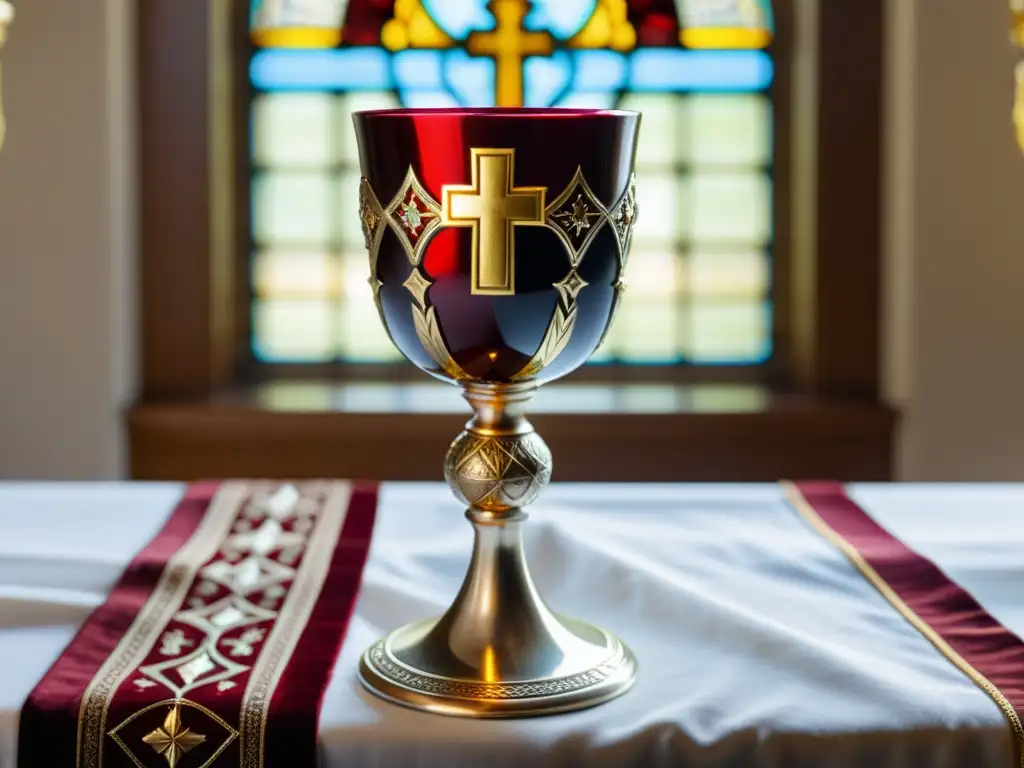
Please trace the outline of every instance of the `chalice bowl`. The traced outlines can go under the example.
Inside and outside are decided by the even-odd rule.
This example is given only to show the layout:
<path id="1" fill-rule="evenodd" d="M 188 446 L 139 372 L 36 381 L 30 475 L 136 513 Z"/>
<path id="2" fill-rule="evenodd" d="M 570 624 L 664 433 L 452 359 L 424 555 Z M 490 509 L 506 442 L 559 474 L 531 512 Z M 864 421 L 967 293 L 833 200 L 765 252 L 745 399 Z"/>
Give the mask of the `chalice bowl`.
<path id="1" fill-rule="evenodd" d="M 401 353 L 426 373 L 460 386 L 474 414 L 444 456 L 444 476 L 476 532 L 471 562 L 461 590 L 445 614 L 397 629 L 364 651 L 359 677 L 371 691 L 393 702 L 441 714 L 483 717 L 534 715 L 578 709 L 604 702 L 628 690 L 636 675 L 636 660 L 628 648 L 610 632 L 550 611 L 532 582 L 522 547 L 523 510 L 550 482 L 551 452 L 525 416 L 526 406 L 540 385 L 565 375 L 583 364 L 604 339 L 624 289 L 623 277 L 636 211 L 633 168 L 640 116 L 624 110 L 495 109 L 405 109 L 359 112 L 354 117 L 361 166 L 360 217 L 370 260 L 370 282 L 382 322 Z"/>

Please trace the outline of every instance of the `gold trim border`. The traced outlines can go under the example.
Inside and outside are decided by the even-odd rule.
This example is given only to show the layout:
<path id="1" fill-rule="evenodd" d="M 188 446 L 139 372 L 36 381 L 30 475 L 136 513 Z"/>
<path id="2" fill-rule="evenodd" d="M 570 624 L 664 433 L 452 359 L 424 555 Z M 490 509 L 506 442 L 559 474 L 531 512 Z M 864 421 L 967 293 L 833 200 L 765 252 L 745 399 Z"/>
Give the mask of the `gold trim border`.
<path id="1" fill-rule="evenodd" d="M 792 481 L 784 481 L 780 483 L 789 503 L 822 537 L 842 553 L 871 585 L 880 593 L 901 616 L 922 635 L 951 663 L 991 698 L 1003 713 L 1008 723 L 1015 746 L 1016 762 L 1019 768 L 1024 768 L 1024 727 L 1014 707 L 998 688 L 956 651 L 902 599 L 864 558 L 860 552 L 822 518 Z"/>
<path id="2" fill-rule="evenodd" d="M 240 768 L 261 768 L 264 764 L 264 743 L 271 702 L 281 677 L 303 633 L 308 629 L 309 619 L 323 589 L 350 505 L 353 486 L 352 481 L 331 481 L 328 486 L 328 493 L 314 528 L 309 533 L 302 561 L 272 627 L 254 664 L 243 698 L 240 713 Z"/>

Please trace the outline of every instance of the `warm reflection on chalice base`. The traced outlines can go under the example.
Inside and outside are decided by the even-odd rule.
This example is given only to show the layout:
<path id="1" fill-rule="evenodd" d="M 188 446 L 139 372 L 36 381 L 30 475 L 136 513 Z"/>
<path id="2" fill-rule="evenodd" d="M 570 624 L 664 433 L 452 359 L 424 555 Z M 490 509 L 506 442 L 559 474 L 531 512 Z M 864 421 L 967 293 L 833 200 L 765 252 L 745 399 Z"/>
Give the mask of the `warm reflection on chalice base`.
<path id="1" fill-rule="evenodd" d="M 363 655 L 359 676 L 371 691 L 394 702 L 439 713 L 477 717 L 500 717 L 554 713 L 599 704 L 627 691 L 636 674 L 636 659 L 619 639 L 602 629 L 551 612 L 532 583 L 522 549 L 523 510 L 550 481 L 552 462 L 548 448 L 524 415 L 526 406 L 540 384 L 561 377 L 583 364 L 603 341 L 624 288 L 622 278 L 636 214 L 633 168 L 639 121 L 637 113 L 606 110 L 459 109 L 362 111 L 354 116 L 361 166 L 360 215 L 370 259 L 370 283 L 382 321 L 397 349 L 425 372 L 460 385 L 474 415 L 445 455 L 444 476 L 476 531 L 470 568 L 456 600 L 443 616 L 400 628 L 370 647 Z"/>

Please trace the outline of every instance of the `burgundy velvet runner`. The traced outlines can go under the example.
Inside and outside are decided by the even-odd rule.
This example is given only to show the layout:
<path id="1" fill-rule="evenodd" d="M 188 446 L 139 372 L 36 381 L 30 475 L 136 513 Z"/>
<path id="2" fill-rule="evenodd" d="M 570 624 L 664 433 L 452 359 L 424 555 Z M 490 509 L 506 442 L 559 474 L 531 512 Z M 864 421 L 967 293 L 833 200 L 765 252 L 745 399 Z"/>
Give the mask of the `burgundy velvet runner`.
<path id="1" fill-rule="evenodd" d="M 1017 764 L 1024 767 L 1024 730 L 1021 725 L 1024 714 L 1024 641 L 983 608 L 976 599 L 931 561 L 907 546 L 881 526 L 846 494 L 841 484 L 833 482 L 802 482 L 790 485 L 791 496 L 799 511 L 841 549 L 853 563 L 893 605 L 953 663 L 987 693 L 1003 711 L 1013 734 L 1017 752 Z"/>
<path id="2" fill-rule="evenodd" d="M 319 710 L 358 595 L 376 514 L 377 486 L 369 483 L 313 482 L 286 484 L 239 482 L 193 484 L 154 539 L 131 562 L 103 605 L 95 610 L 31 694 L 20 715 L 18 767 L 71 766 L 86 768 L 265 766 L 316 767 Z"/>

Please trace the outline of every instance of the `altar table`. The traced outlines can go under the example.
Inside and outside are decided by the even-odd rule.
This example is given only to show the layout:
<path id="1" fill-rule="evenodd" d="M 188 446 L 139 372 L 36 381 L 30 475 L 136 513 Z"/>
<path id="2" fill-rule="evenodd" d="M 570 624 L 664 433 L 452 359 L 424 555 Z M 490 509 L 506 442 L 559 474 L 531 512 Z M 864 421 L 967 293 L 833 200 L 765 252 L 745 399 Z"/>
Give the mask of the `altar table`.
<path id="1" fill-rule="evenodd" d="M 359 601 L 323 705 L 320 727 L 323 766 L 572 766 L 831 767 L 1006 768 L 1013 765 L 1013 739 L 998 706 L 899 614 L 842 554 L 793 510 L 778 485 L 553 485 L 533 509 L 525 531 L 527 552 L 540 590 L 554 610 L 594 621 L 624 638 L 641 663 L 638 682 L 625 696 L 591 710 L 540 719 L 475 721 L 419 713 L 379 701 L 361 688 L 355 673 L 360 652 L 386 630 L 442 611 L 456 594 L 467 565 L 473 533 L 444 484 L 384 483 Z M 130 558 L 151 539 L 184 492 L 178 484 L 0 483 L 0 768 L 14 768 L 19 711 L 23 701 L 94 607 L 100 604 Z M 846 490 L 882 526 L 944 570 L 1008 629 L 1024 635 L 1024 485 L 859 485 Z"/>

